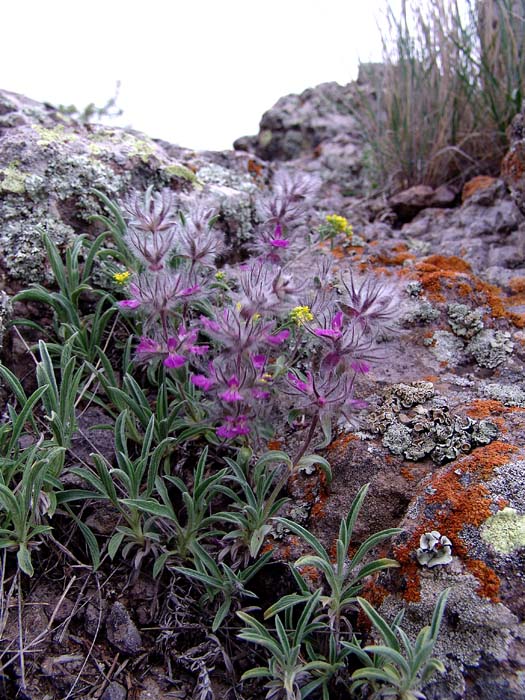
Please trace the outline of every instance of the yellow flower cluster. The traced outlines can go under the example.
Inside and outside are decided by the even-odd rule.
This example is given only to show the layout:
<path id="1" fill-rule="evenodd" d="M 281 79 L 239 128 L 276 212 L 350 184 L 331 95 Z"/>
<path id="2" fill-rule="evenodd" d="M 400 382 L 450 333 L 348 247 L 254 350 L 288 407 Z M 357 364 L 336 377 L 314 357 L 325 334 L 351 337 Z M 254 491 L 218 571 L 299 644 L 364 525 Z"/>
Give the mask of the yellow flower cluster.
<path id="1" fill-rule="evenodd" d="M 222 271 L 217 271 L 215 274 L 215 279 L 219 281 L 221 281 L 225 279 L 225 273 Z"/>
<path id="2" fill-rule="evenodd" d="M 337 233 L 341 233 L 345 234 L 350 238 L 353 234 L 353 228 L 352 226 L 345 217 L 334 214 L 326 216 L 326 221 Z"/>
<path id="3" fill-rule="evenodd" d="M 313 320 L 314 318 L 309 306 L 297 306 L 290 311 L 290 319 L 298 325 L 302 325 L 307 322 Z"/>
<path id="4" fill-rule="evenodd" d="M 130 271 L 126 271 L 122 272 L 116 273 L 113 275 L 113 279 L 119 284 L 125 284 L 131 275 Z"/>

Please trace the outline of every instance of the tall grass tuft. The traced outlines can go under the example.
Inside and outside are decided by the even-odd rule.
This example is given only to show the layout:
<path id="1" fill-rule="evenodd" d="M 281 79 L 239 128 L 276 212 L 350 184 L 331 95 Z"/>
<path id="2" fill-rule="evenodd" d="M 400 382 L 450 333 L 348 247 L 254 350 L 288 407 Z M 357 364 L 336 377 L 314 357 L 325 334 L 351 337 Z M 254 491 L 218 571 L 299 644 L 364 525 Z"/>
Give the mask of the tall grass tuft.
<path id="1" fill-rule="evenodd" d="M 403 0 L 400 14 L 388 6 L 386 29 L 382 35 L 384 68 L 372 74 L 373 91 L 361 89 L 356 112 L 370 149 L 368 161 L 372 177 L 378 185 L 394 191 L 417 184 L 461 186 L 470 177 L 480 174 L 498 175 L 501 160 L 508 146 L 507 130 L 513 117 L 521 110 L 525 77 L 525 0 L 434 0 L 421 7 Z"/>

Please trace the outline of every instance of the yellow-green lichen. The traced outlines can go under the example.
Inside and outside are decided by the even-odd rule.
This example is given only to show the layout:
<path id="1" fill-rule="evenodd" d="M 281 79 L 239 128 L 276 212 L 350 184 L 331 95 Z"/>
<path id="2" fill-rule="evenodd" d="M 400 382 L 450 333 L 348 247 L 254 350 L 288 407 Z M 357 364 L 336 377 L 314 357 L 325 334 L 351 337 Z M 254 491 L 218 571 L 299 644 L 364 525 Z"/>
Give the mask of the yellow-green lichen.
<path id="1" fill-rule="evenodd" d="M 498 552 L 504 554 L 508 554 L 513 551 L 520 548 L 525 547 L 525 515 L 519 515 L 514 508 L 507 507 L 486 520 L 481 529 L 481 537 Z"/>
<path id="2" fill-rule="evenodd" d="M 181 178 L 193 183 L 197 182 L 197 178 L 194 172 L 185 166 L 178 164 L 171 164 L 164 167 L 163 170 L 170 178 L 175 177 Z"/>
<path id="3" fill-rule="evenodd" d="M 125 134 L 123 139 L 124 145 L 128 148 L 128 153 L 131 158 L 138 157 L 145 164 L 147 164 L 152 156 L 157 155 L 158 157 L 158 148 L 151 142 L 149 142 L 145 139 L 140 139 L 130 134 Z"/>
<path id="4" fill-rule="evenodd" d="M 19 170 L 17 161 L 13 161 L 5 168 L 0 170 L 0 175 L 3 176 L 0 180 L 0 191 L 8 192 L 18 194 L 24 193 L 27 174 Z"/>
<path id="5" fill-rule="evenodd" d="M 60 125 L 53 129 L 46 128 L 39 125 L 33 124 L 32 127 L 38 134 L 40 138 L 37 142 L 37 145 L 42 146 L 47 146 L 53 144 L 60 144 L 78 140 L 78 136 L 65 130 L 64 126 Z"/>

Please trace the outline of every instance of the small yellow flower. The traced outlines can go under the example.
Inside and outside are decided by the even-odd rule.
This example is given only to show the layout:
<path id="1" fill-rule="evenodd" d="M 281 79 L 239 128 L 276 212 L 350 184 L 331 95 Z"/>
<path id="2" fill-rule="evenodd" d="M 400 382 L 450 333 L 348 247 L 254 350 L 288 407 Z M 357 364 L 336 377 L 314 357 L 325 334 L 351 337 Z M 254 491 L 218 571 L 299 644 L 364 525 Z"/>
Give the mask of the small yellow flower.
<path id="1" fill-rule="evenodd" d="M 353 228 L 352 226 L 345 217 L 334 214 L 332 215 L 326 215 L 326 222 L 338 233 L 342 233 L 350 237 L 353 235 Z"/>
<path id="2" fill-rule="evenodd" d="M 252 321 L 256 322 L 258 320 L 261 318 L 261 314 L 259 313 L 255 313 L 252 317 Z"/>
<path id="3" fill-rule="evenodd" d="M 215 274 L 215 279 L 219 281 L 221 281 L 225 279 L 225 273 L 222 271 L 217 271 Z"/>
<path id="4" fill-rule="evenodd" d="M 242 310 L 242 306 L 241 302 L 237 302 L 235 306 L 237 311 L 240 312 Z"/>
<path id="5" fill-rule="evenodd" d="M 260 381 L 263 383 L 268 383 L 268 382 L 272 381 L 273 377 L 270 373 L 265 373 L 261 376 Z"/>
<path id="6" fill-rule="evenodd" d="M 314 318 L 309 306 L 298 306 L 290 311 L 290 319 L 298 325 L 302 325 L 307 322 L 313 320 Z"/>
<path id="7" fill-rule="evenodd" d="M 123 272 L 114 273 L 113 278 L 118 284 L 125 284 L 131 275 L 132 274 L 128 271 Z"/>

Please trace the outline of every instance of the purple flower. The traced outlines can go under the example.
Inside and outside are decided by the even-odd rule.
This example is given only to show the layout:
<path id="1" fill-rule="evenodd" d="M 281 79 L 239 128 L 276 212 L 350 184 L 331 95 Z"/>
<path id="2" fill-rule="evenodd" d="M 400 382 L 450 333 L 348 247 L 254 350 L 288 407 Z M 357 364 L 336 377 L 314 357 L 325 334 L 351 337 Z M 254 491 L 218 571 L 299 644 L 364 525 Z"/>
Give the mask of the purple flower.
<path id="1" fill-rule="evenodd" d="M 341 311 L 338 311 L 334 316 L 331 323 L 330 328 L 320 329 L 314 330 L 314 334 L 319 337 L 325 337 L 335 339 L 341 338 L 342 334 L 341 330 L 342 326 L 343 319 L 343 315 Z"/>
<path id="2" fill-rule="evenodd" d="M 265 400 L 269 398 L 271 394 L 269 393 L 271 392 L 256 387 L 256 388 L 252 389 L 252 396 L 256 399 L 261 400 Z"/>
<path id="3" fill-rule="evenodd" d="M 161 352 L 161 347 L 160 343 L 153 339 L 145 337 L 141 337 L 140 341 L 136 349 L 136 354 L 156 354 Z"/>
<path id="4" fill-rule="evenodd" d="M 250 433 L 250 428 L 247 422 L 247 416 L 243 415 L 235 416 L 230 416 L 226 417 L 224 423 L 216 429 L 217 436 L 226 439 L 231 439 L 242 435 L 246 435 Z"/>
<path id="5" fill-rule="evenodd" d="M 278 239 L 274 238 L 269 241 L 271 246 L 278 248 L 285 248 L 289 247 L 290 243 L 290 241 L 285 239 Z"/>
<path id="6" fill-rule="evenodd" d="M 200 286 L 198 285 L 194 285 L 194 286 L 186 288 L 180 291 L 179 294 L 181 296 L 190 296 L 200 291 Z"/>
<path id="7" fill-rule="evenodd" d="M 184 356 L 177 354 L 172 354 L 170 353 L 167 358 L 163 362 L 164 366 L 171 368 L 179 368 L 186 362 L 186 358 Z"/>
<path id="8" fill-rule="evenodd" d="M 118 302 L 118 306 L 122 308 L 128 308 L 135 309 L 141 306 L 142 302 L 141 294 L 139 287 L 134 283 L 129 284 L 129 290 L 132 296 L 132 299 L 125 300 Z"/>
<path id="9" fill-rule="evenodd" d="M 364 374 L 369 372 L 370 370 L 370 365 L 366 362 L 362 360 L 356 360 L 350 364 L 351 368 L 357 373 L 360 373 Z"/>
<path id="10" fill-rule="evenodd" d="M 364 329 L 376 331 L 382 328 L 391 329 L 400 315 L 400 301 L 398 291 L 393 284 L 381 282 L 375 277 L 369 276 L 362 279 L 356 278 L 349 272 L 342 280 L 345 289 L 341 303 L 341 307 L 346 315 L 358 322 Z"/>
<path id="11" fill-rule="evenodd" d="M 281 344 L 289 337 L 290 333 L 289 329 L 285 329 L 274 335 L 267 335 L 265 340 L 273 346 L 277 346 Z"/>
<path id="12" fill-rule="evenodd" d="M 263 371 L 267 361 L 267 356 L 262 354 L 258 354 L 260 355 L 252 355 L 251 357 L 252 363 L 254 367 L 257 371 Z"/>
<path id="13" fill-rule="evenodd" d="M 193 385 L 205 391 L 209 391 L 213 387 L 215 383 L 214 379 L 201 374 L 196 375 L 192 375 L 190 380 Z"/>
<path id="14" fill-rule="evenodd" d="M 290 371 L 287 376 L 288 381 L 299 391 L 305 394 L 309 394 L 313 392 L 313 384 L 311 372 L 307 372 L 306 376 L 307 380 L 306 382 L 301 380 L 297 375 Z"/>
<path id="15" fill-rule="evenodd" d="M 225 391 L 218 394 L 219 398 L 227 402 L 231 403 L 244 400 L 242 394 L 238 391 L 240 384 L 239 379 L 235 376 L 232 375 L 227 383 L 228 389 Z"/>

